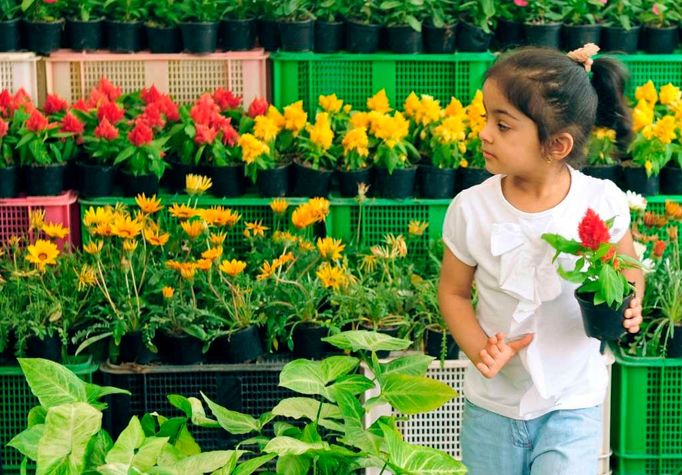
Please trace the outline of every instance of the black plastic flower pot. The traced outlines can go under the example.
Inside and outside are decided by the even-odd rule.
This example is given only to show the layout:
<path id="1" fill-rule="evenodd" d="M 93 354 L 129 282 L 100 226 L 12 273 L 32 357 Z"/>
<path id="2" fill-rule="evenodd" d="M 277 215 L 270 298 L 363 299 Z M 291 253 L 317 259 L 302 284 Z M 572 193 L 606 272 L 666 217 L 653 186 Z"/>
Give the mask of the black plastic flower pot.
<path id="1" fill-rule="evenodd" d="M 380 36 L 382 29 L 381 25 L 361 23 L 349 20 L 346 24 L 346 48 L 349 52 L 356 53 L 374 53 L 379 49 Z"/>
<path id="2" fill-rule="evenodd" d="M 499 19 L 497 25 L 495 32 L 495 45 L 497 50 L 505 50 L 519 46 L 524 44 L 524 27 L 523 23 L 503 19 Z"/>
<path id="3" fill-rule="evenodd" d="M 645 52 L 651 54 L 672 54 L 675 50 L 679 42 L 679 36 L 678 27 L 676 26 L 661 28 L 646 26 L 645 25 L 641 33 L 641 40 L 642 46 Z"/>
<path id="4" fill-rule="evenodd" d="M 4 52 L 17 51 L 21 49 L 20 19 L 13 19 L 15 20 L 4 21 L 0 22 L 0 52 Z"/>
<path id="5" fill-rule="evenodd" d="M 581 172 L 586 175 L 591 176 L 597 178 L 609 180 L 616 184 L 621 184 L 621 167 L 618 165 L 604 165 L 602 166 L 585 166 L 581 168 Z"/>
<path id="6" fill-rule="evenodd" d="M 231 197 L 240 196 L 244 194 L 246 186 L 243 163 L 238 165 L 219 167 L 209 167 L 209 174 L 213 184 L 210 190 L 211 194 L 220 197 Z"/>
<path id="7" fill-rule="evenodd" d="M 123 334 L 118 349 L 118 357 L 117 361 L 120 363 L 131 363 L 146 364 L 156 359 L 157 355 L 152 352 L 147 346 L 144 341 L 143 334 L 139 331 Z"/>
<path id="8" fill-rule="evenodd" d="M 230 335 L 228 344 L 226 350 L 227 362 L 235 364 L 253 361 L 265 353 L 260 333 L 258 327 L 252 325 Z"/>
<path id="9" fill-rule="evenodd" d="M 430 356 L 440 358 L 443 347 L 443 340 L 445 340 L 444 357 L 445 360 L 457 360 L 459 357 L 459 347 L 450 333 L 447 330 L 437 331 L 426 328 L 424 336 L 425 353 Z"/>
<path id="10" fill-rule="evenodd" d="M 677 166 L 667 165 L 661 170 L 660 179 L 660 190 L 663 195 L 682 195 L 682 170 Z"/>
<path id="11" fill-rule="evenodd" d="M 169 159 L 169 167 L 165 172 L 161 180 L 161 184 L 165 187 L 172 193 L 184 193 L 186 186 L 186 174 L 194 174 L 198 173 L 196 166 L 185 164 Z"/>
<path id="12" fill-rule="evenodd" d="M 217 43 L 219 22 L 182 22 L 180 26 L 183 41 L 184 51 L 196 54 L 206 54 L 215 52 L 217 48 Z"/>
<path id="13" fill-rule="evenodd" d="M 17 362 L 15 354 L 17 341 L 16 335 L 14 331 L 10 329 L 7 335 L 4 349 L 0 353 L 0 364 L 5 365 L 10 364 L 15 365 Z"/>
<path id="14" fill-rule="evenodd" d="M 156 341 L 161 361 L 174 365 L 187 365 L 200 363 L 203 359 L 203 341 L 196 337 L 185 334 L 181 335 L 158 333 Z"/>
<path id="15" fill-rule="evenodd" d="M 123 187 L 124 195 L 129 197 L 133 197 L 139 194 L 144 193 L 147 197 L 158 193 L 159 189 L 159 180 L 155 174 L 133 175 L 123 171 L 120 178 Z"/>
<path id="16" fill-rule="evenodd" d="M 294 174 L 294 179 L 292 195 L 304 197 L 327 197 L 329 193 L 329 187 L 333 173 L 333 171 L 324 169 L 316 170 L 298 162 L 294 162 L 293 168 Z"/>
<path id="17" fill-rule="evenodd" d="M 637 51 L 641 27 L 637 25 L 628 30 L 621 27 L 602 27 L 601 34 L 601 42 L 599 44 L 605 52 L 622 52 L 628 54 L 632 54 Z"/>
<path id="18" fill-rule="evenodd" d="M 485 169 L 481 168 L 473 168 L 469 167 L 463 168 L 460 167 L 457 172 L 455 183 L 455 194 L 459 193 L 459 192 L 484 182 L 487 179 L 493 175 Z"/>
<path id="19" fill-rule="evenodd" d="M 345 40 L 345 26 L 343 22 L 329 22 L 317 20 L 314 27 L 314 44 L 315 52 L 322 53 L 331 53 L 339 51 L 344 48 Z"/>
<path id="20" fill-rule="evenodd" d="M 395 53 L 404 54 L 410 54 L 421 53 L 423 48 L 422 33 L 409 26 L 390 26 L 386 28 L 388 44 L 390 50 Z"/>
<path id="21" fill-rule="evenodd" d="M 463 52 L 483 52 L 489 49 L 490 44 L 493 37 L 492 33 L 488 33 L 482 29 L 470 24 L 466 22 L 459 22 L 456 37 L 456 50 Z"/>
<path id="22" fill-rule="evenodd" d="M 422 197 L 430 199 L 447 199 L 453 197 L 455 190 L 456 174 L 457 170 L 450 168 L 443 169 L 435 167 L 431 165 L 420 165 L 418 172 L 418 180 L 420 192 Z"/>
<path id="23" fill-rule="evenodd" d="M 257 188 L 260 195 L 266 197 L 281 197 L 286 196 L 289 192 L 290 175 L 291 165 L 289 164 L 273 169 L 261 170 L 258 171 L 256 183 Z"/>
<path id="24" fill-rule="evenodd" d="M 38 166 L 34 166 L 24 167 L 26 190 L 27 194 L 31 196 L 52 196 L 59 195 L 64 189 L 64 179 L 65 165 L 61 164 L 60 165 Z"/>
<path id="25" fill-rule="evenodd" d="M 337 173 L 339 184 L 339 188 L 341 196 L 346 197 L 354 197 L 358 195 L 358 187 L 361 183 L 370 186 L 372 178 L 372 169 L 367 168 L 358 170 L 348 171 L 339 170 Z"/>
<path id="26" fill-rule="evenodd" d="M 622 167 L 623 184 L 623 189 L 632 191 L 640 194 L 644 196 L 649 196 L 658 195 L 660 192 L 660 178 L 658 175 L 654 175 L 647 177 L 645 169 L 642 167 Z"/>
<path id="27" fill-rule="evenodd" d="M 293 355 L 297 358 L 304 358 L 308 359 L 319 360 L 324 358 L 335 351 L 333 346 L 321 340 L 323 338 L 329 336 L 329 328 L 325 327 L 321 327 L 314 324 L 303 323 L 296 326 L 292 333 L 293 345 Z"/>
<path id="28" fill-rule="evenodd" d="M 233 19 L 225 18 L 220 22 L 219 39 L 219 47 L 225 51 L 246 51 L 254 48 L 256 43 L 256 22 L 255 18 L 241 19 Z"/>
<path id="29" fill-rule="evenodd" d="M 422 26 L 424 52 L 434 54 L 446 54 L 453 53 L 455 49 L 456 32 L 457 26 L 456 24 L 446 25 L 442 28 L 436 27 L 429 23 L 425 22 Z"/>
<path id="30" fill-rule="evenodd" d="M 68 19 L 66 23 L 66 32 L 67 44 L 69 48 L 79 51 L 96 50 L 102 48 L 103 42 L 103 36 L 102 31 L 103 19 L 98 19 L 90 21 L 84 21 L 72 19 Z"/>
<path id="31" fill-rule="evenodd" d="M 562 26 L 560 23 L 540 24 L 534 24 L 524 23 L 524 32 L 525 44 L 528 45 L 559 49 L 560 43 L 560 35 Z"/>
<path id="32" fill-rule="evenodd" d="M 566 51 L 571 51 L 575 49 L 583 47 L 585 44 L 590 43 L 598 44 L 600 40 L 601 25 L 569 25 L 563 24 L 561 30 L 561 42 L 562 48 Z"/>
<path id="33" fill-rule="evenodd" d="M 678 326 L 674 326 L 672 338 L 668 338 L 666 344 L 666 357 L 671 358 L 682 358 L 682 327 Z"/>
<path id="34" fill-rule="evenodd" d="M 262 18 L 258 20 L 257 27 L 259 44 L 267 51 L 275 51 L 279 49 L 281 45 L 281 37 L 277 21 L 269 19 Z"/>
<path id="35" fill-rule="evenodd" d="M 151 53 L 158 54 L 172 54 L 182 52 L 182 37 L 179 27 L 154 27 L 146 25 L 145 28 L 148 46 Z"/>
<path id="36" fill-rule="evenodd" d="M 142 44 L 143 26 L 141 22 L 125 22 L 109 20 L 105 22 L 105 27 L 108 49 L 114 52 L 136 52 L 142 50 Z"/>
<path id="37" fill-rule="evenodd" d="M 18 168 L 13 166 L 11 167 L 0 168 L 0 198 L 11 198 L 16 196 L 18 192 Z"/>
<path id="38" fill-rule="evenodd" d="M 111 196 L 112 192 L 115 175 L 115 168 L 111 166 L 83 163 L 77 163 L 78 188 L 80 195 L 87 197 L 102 197 Z"/>
<path id="39" fill-rule="evenodd" d="M 35 22 L 25 21 L 24 26 L 26 34 L 26 45 L 29 50 L 41 54 L 46 55 L 60 48 L 61 44 L 62 31 L 64 27 L 64 20 L 54 22 Z"/>
<path id="40" fill-rule="evenodd" d="M 47 337 L 43 339 L 39 339 L 38 337 L 33 336 L 26 339 L 26 345 L 25 352 L 27 357 L 36 358 L 42 358 L 57 362 L 62 362 L 62 344 L 61 339 L 57 336 Z"/>
<path id="41" fill-rule="evenodd" d="M 388 173 L 387 169 L 383 168 L 375 168 L 375 189 L 377 196 L 389 199 L 407 199 L 413 197 L 415 187 L 417 166 L 405 169 L 394 169 L 392 175 Z"/>
<path id="42" fill-rule="evenodd" d="M 576 291 L 575 296 L 579 304 L 583 322 L 583 326 L 587 336 L 604 341 L 616 341 L 627 331 L 623 325 L 625 319 L 624 314 L 630 303 L 634 295 L 631 295 L 625 298 L 619 308 L 614 309 L 603 303 L 596 306 L 593 301 L 593 294 L 581 294 Z"/>
<path id="43" fill-rule="evenodd" d="M 279 23 L 281 39 L 281 49 L 284 51 L 290 51 L 294 52 L 301 51 L 312 51 L 314 46 L 314 24 L 313 20 L 305 20 L 303 21 L 283 21 Z"/>

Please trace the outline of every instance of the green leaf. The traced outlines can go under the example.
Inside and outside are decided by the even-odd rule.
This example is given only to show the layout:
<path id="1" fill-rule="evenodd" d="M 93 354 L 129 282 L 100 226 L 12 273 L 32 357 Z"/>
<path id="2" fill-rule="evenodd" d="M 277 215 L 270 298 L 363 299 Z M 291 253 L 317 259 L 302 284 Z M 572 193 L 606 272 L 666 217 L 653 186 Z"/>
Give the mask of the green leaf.
<path id="1" fill-rule="evenodd" d="M 47 409 L 42 406 L 35 406 L 29 411 L 28 418 L 28 428 L 33 427 L 34 425 L 45 424 L 45 418 L 47 413 Z"/>
<path id="2" fill-rule="evenodd" d="M 569 254 L 577 254 L 577 252 L 583 250 L 584 248 L 581 243 L 574 240 L 569 240 L 558 234 L 549 233 L 545 233 L 540 236 L 544 240 L 551 246 L 558 251 Z"/>
<path id="3" fill-rule="evenodd" d="M 175 443 L 174 446 L 179 452 L 185 456 L 189 456 L 194 455 L 201 453 L 201 449 L 190 432 L 186 425 L 183 425 L 180 430 Z"/>
<path id="4" fill-rule="evenodd" d="M 329 449 L 329 444 L 323 441 L 321 442 L 309 443 L 285 436 L 274 437 L 264 448 L 262 452 L 271 453 L 275 453 L 280 456 L 287 455 L 302 455 L 312 451 L 323 451 Z"/>
<path id="5" fill-rule="evenodd" d="M 180 461 L 174 468 L 178 474 L 202 474 L 217 470 L 231 462 L 231 459 L 238 459 L 243 452 L 229 450 L 227 451 L 217 451 L 207 452 L 191 456 Z"/>
<path id="6" fill-rule="evenodd" d="M 418 32 L 422 32 L 422 22 L 412 15 L 407 15 L 406 18 L 407 24 L 414 30 Z"/>
<path id="7" fill-rule="evenodd" d="M 158 459 L 163 449 L 168 444 L 168 437 L 147 437 L 132 459 L 132 467 L 140 471 L 145 472 L 149 470 L 156 465 Z"/>
<path id="8" fill-rule="evenodd" d="M 279 475 L 308 475 L 311 464 L 311 460 L 308 456 L 284 455 L 278 458 L 276 466 L 276 473 Z"/>
<path id="9" fill-rule="evenodd" d="M 336 390 L 340 390 L 345 391 L 353 395 L 361 394 L 375 387 L 374 382 L 362 375 L 349 375 L 338 379 L 336 383 L 328 387 L 326 392 L 328 397 L 332 402 L 336 402 L 334 396 Z"/>
<path id="10" fill-rule="evenodd" d="M 400 412 L 406 414 L 414 414 L 426 412 L 439 408 L 457 395 L 456 391 L 444 382 L 418 376 L 398 374 L 382 376 L 381 387 L 381 396 Z"/>
<path id="11" fill-rule="evenodd" d="M 25 430 L 14 437 L 7 445 L 16 449 L 22 454 L 35 462 L 38 457 L 38 449 L 39 443 L 43 435 L 45 428 L 45 424 L 37 424 Z"/>
<path id="12" fill-rule="evenodd" d="M 105 430 L 102 429 L 91 438 L 86 451 L 86 467 L 97 467 L 106 463 L 105 457 L 107 453 L 113 445 L 113 441 L 109 435 Z"/>
<path id="13" fill-rule="evenodd" d="M 38 358 L 17 358 L 33 394 L 37 397 L 41 405 L 48 409 L 54 406 L 76 402 L 87 402 L 87 396 L 85 388 L 85 383 L 69 370 L 55 362 Z"/>
<path id="14" fill-rule="evenodd" d="M 129 158 L 135 153 L 136 149 L 134 146 L 130 146 L 120 152 L 116 157 L 114 161 L 114 165 L 117 165 Z"/>
<path id="15" fill-rule="evenodd" d="M 259 456 L 245 461 L 235 468 L 231 475 L 250 475 L 271 460 L 276 457 L 276 454 L 267 454 L 265 455 Z"/>
<path id="16" fill-rule="evenodd" d="M 105 458 L 107 464 L 123 464 L 129 466 L 131 465 L 136 451 L 144 442 L 145 438 L 144 432 L 137 416 L 133 416 L 128 425 L 121 433 Z"/>
<path id="17" fill-rule="evenodd" d="M 85 465 L 86 451 L 90 440 L 101 428 L 102 413 L 84 402 L 77 402 L 53 407 L 48 410 L 44 431 L 38 446 L 37 470 L 35 475 L 44 475 L 58 473 L 82 473 Z"/>
<path id="18" fill-rule="evenodd" d="M 202 396 L 208 405 L 211 411 L 216 418 L 220 426 L 231 434 L 239 435 L 259 430 L 258 421 L 254 418 L 252 416 L 227 409 L 210 400 L 205 394 L 201 393 Z"/>
<path id="19" fill-rule="evenodd" d="M 85 385 L 86 396 L 88 402 L 93 403 L 98 402 L 100 398 L 109 395 L 114 394 L 118 394 L 131 395 L 130 391 L 114 387 L 106 386 L 101 386 L 89 383 L 84 383 Z"/>
<path id="20" fill-rule="evenodd" d="M 330 382 L 334 381 L 341 376 L 349 373 L 358 367 L 360 361 L 358 358 L 347 356 L 332 356 L 327 358 L 326 358 L 320 362 L 320 367 L 322 374 L 324 383 L 327 384 Z"/>
<path id="21" fill-rule="evenodd" d="M 306 418 L 311 421 L 315 421 L 320 406 L 320 402 L 312 398 L 296 397 L 281 400 L 272 410 L 272 413 L 277 416 L 281 416 L 296 419 Z M 329 420 L 332 419 L 342 419 L 342 415 L 337 406 L 323 402 L 320 414 L 319 425 L 328 429 L 342 431 L 342 427 L 337 423 Z"/>
<path id="22" fill-rule="evenodd" d="M 310 395 L 323 395 L 326 391 L 325 386 L 326 384 L 324 375 L 320 363 L 303 359 L 299 359 L 291 362 L 284 366 L 280 374 L 280 379 L 279 386 L 286 388 L 299 393 Z"/>
<path id="23" fill-rule="evenodd" d="M 342 332 L 332 336 L 321 339 L 343 350 L 350 350 L 355 352 L 363 350 L 375 352 L 378 351 L 395 351 L 407 349 L 411 343 L 409 340 L 395 338 L 381 333 L 363 330 Z"/>
<path id="24" fill-rule="evenodd" d="M 407 356 L 403 356 L 382 365 L 383 367 L 382 375 L 395 374 L 406 374 L 418 376 L 425 376 L 430 364 L 435 358 L 425 355 L 409 355 Z"/>

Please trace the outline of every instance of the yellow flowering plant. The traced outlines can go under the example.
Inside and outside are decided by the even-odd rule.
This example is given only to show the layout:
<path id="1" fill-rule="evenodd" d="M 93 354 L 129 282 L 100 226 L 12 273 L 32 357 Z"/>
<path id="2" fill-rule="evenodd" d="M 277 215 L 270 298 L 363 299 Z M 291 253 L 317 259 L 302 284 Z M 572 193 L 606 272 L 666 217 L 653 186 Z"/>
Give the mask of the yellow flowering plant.
<path id="1" fill-rule="evenodd" d="M 392 116 L 386 113 L 378 116 L 372 125 L 372 132 L 378 143 L 374 157 L 374 164 L 387 170 L 390 175 L 397 168 L 410 168 L 419 158 L 419 153 L 412 143 L 408 139 L 410 123 L 401 112 L 395 112 Z"/>
<path id="2" fill-rule="evenodd" d="M 464 159 L 467 150 L 466 143 L 466 133 L 465 116 L 450 116 L 446 117 L 437 125 L 433 127 L 430 140 L 428 144 L 426 155 L 434 167 L 443 169 L 446 168 L 458 168 Z"/>
<path id="3" fill-rule="evenodd" d="M 339 162 L 339 168 L 344 171 L 352 171 L 364 169 L 369 167 L 371 163 L 370 152 L 369 148 L 370 144 L 369 136 L 365 127 L 354 127 L 347 131 L 343 137 L 341 144 L 343 149 Z"/>
<path id="4" fill-rule="evenodd" d="M 306 133 L 300 135 L 298 149 L 303 153 L 300 157 L 300 162 L 315 170 L 334 170 L 338 158 L 339 148 L 334 146 L 334 131 L 332 130 L 329 113 L 325 112 L 321 112 L 317 114 L 315 123 L 306 125 Z"/>
<path id="5" fill-rule="evenodd" d="M 482 151 L 482 144 L 479 135 L 480 131 L 485 127 L 486 121 L 486 112 L 483 103 L 483 98 L 482 91 L 478 90 L 471 102 L 465 109 L 466 121 L 468 128 L 465 158 L 460 161 L 460 166 L 481 169 L 485 169 L 485 161 Z"/>
<path id="6" fill-rule="evenodd" d="M 318 112 L 328 112 L 332 130 L 334 131 L 335 136 L 337 136 L 345 129 L 349 119 L 352 107 L 349 103 L 344 105 L 344 101 L 338 97 L 335 93 L 328 95 L 320 95 L 318 99 Z"/>
<path id="7" fill-rule="evenodd" d="M 616 139 L 616 134 L 615 130 L 601 127 L 597 127 L 592 132 L 588 148 L 587 160 L 589 165 L 594 166 L 614 165 L 617 163 L 615 159 L 617 154 Z"/>

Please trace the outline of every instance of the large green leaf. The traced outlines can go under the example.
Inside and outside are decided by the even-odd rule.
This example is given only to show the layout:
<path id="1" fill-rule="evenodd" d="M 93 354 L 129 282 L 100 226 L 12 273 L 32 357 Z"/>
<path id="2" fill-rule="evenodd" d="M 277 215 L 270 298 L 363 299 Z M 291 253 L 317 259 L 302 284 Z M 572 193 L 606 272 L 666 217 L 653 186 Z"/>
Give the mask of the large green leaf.
<path id="1" fill-rule="evenodd" d="M 334 395 L 336 391 L 340 390 L 355 395 L 361 394 L 375 387 L 375 384 L 371 380 L 364 376 L 355 374 L 339 378 L 337 382 L 327 388 L 326 392 L 327 396 L 332 402 L 336 402 Z"/>
<path id="2" fill-rule="evenodd" d="M 430 411 L 438 408 L 457 395 L 457 392 L 445 383 L 424 377 L 399 374 L 394 374 L 383 377 L 381 387 L 382 391 L 381 396 L 400 412 L 406 414 L 416 414 Z"/>
<path id="3" fill-rule="evenodd" d="M 208 397 L 201 393 L 202 397 L 206 402 L 221 427 L 232 434 L 238 435 L 260 430 L 259 424 L 256 419 L 249 415 L 227 409 L 210 400 Z"/>
<path id="4" fill-rule="evenodd" d="M 301 359 L 295 360 L 285 365 L 280 374 L 280 380 L 279 385 L 296 392 L 308 395 L 324 395 L 326 382 L 319 362 Z"/>
<path id="5" fill-rule="evenodd" d="M 145 439 L 145 435 L 141 425 L 137 416 L 133 416 L 128 425 L 121 433 L 114 444 L 114 445 L 105 458 L 107 464 L 120 464 L 131 465 L 137 448 L 141 447 Z"/>
<path id="6" fill-rule="evenodd" d="M 35 462 L 38 457 L 38 446 L 44 432 L 45 427 L 44 424 L 37 424 L 15 436 L 7 445 L 15 448 L 22 454 Z"/>
<path id="7" fill-rule="evenodd" d="M 77 402 L 53 407 L 48 410 L 43 435 L 39 443 L 36 475 L 63 473 L 81 473 L 85 467 L 86 452 L 90 439 L 101 429 L 102 413 L 84 402 Z"/>
<path id="8" fill-rule="evenodd" d="M 276 454 L 267 454 L 261 456 L 250 459 L 238 465 L 234 470 L 231 475 L 250 475 L 271 460 L 276 457 Z"/>
<path id="9" fill-rule="evenodd" d="M 393 360 L 383 365 L 382 375 L 397 374 L 405 374 L 419 376 L 424 376 L 434 358 L 426 355 L 407 355 Z"/>
<path id="10" fill-rule="evenodd" d="M 48 409 L 59 405 L 78 402 L 88 402 L 85 383 L 65 367 L 49 360 L 37 358 L 18 358 L 19 363 L 33 394 L 37 397 L 41 405 Z"/>
<path id="11" fill-rule="evenodd" d="M 182 460 L 173 468 L 178 475 L 193 474 L 202 474 L 215 471 L 228 464 L 231 460 L 239 458 L 243 452 L 230 450 L 226 451 L 217 451 L 207 452 L 195 455 Z"/>
<path id="12" fill-rule="evenodd" d="M 301 455 L 313 451 L 321 451 L 328 450 L 330 447 L 328 443 L 323 441 L 311 443 L 305 442 L 290 437 L 282 436 L 275 437 L 262 449 L 266 453 L 275 453 L 280 456 L 287 455 Z"/>
<path id="13" fill-rule="evenodd" d="M 311 464 L 311 458 L 306 456 L 288 455 L 283 455 L 278 458 L 276 466 L 276 473 L 279 475 L 308 475 Z"/>
<path id="14" fill-rule="evenodd" d="M 145 472 L 149 470 L 156 465 L 158 459 L 164 447 L 168 442 L 168 437 L 147 437 L 135 454 L 132 461 L 132 467 L 140 471 Z"/>
<path id="15" fill-rule="evenodd" d="M 95 436 L 91 438 L 87 448 L 86 461 L 86 468 L 94 469 L 95 468 L 106 463 L 106 455 L 113 445 L 113 442 L 110 436 L 105 430 L 101 429 Z"/>
<path id="16" fill-rule="evenodd" d="M 335 335 L 323 338 L 323 340 L 341 349 L 355 352 L 363 350 L 368 351 L 391 351 L 404 350 L 412 343 L 408 340 L 396 338 L 380 333 L 363 330 L 356 330 L 339 333 Z"/>
<path id="17" fill-rule="evenodd" d="M 311 421 L 315 421 L 320 406 L 320 402 L 312 398 L 296 397 L 281 400 L 272 410 L 273 415 L 293 418 L 295 419 L 306 418 Z M 342 426 L 329 419 L 341 419 L 342 417 L 338 407 L 334 405 L 326 403 L 322 403 L 319 419 L 319 425 L 332 430 L 342 431 Z"/>
<path id="18" fill-rule="evenodd" d="M 186 425 L 183 425 L 177 438 L 174 446 L 177 450 L 185 456 L 195 455 L 201 453 L 201 449 L 188 429 Z"/>
<path id="19" fill-rule="evenodd" d="M 354 370 L 359 364 L 360 360 L 358 358 L 347 356 L 333 356 L 326 358 L 320 362 L 320 368 L 325 385 L 335 380 L 340 377 L 347 374 Z"/>

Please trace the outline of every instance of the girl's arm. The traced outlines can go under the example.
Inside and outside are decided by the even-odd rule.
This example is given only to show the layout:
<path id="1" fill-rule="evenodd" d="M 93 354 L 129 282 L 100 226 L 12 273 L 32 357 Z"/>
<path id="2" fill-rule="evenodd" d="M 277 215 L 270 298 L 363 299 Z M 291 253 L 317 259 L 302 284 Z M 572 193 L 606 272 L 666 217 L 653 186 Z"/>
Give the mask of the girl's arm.
<path id="1" fill-rule="evenodd" d="M 645 289 L 645 281 L 643 273 L 641 269 L 634 269 L 625 269 L 623 273 L 629 282 L 634 282 L 636 295 L 632 300 L 629 308 L 625 312 L 625 320 L 624 325 L 628 332 L 633 333 L 637 333 L 642 322 L 642 309 L 641 304 Z M 620 241 L 616 245 L 616 252 L 619 254 L 625 254 L 637 260 L 637 256 L 634 247 L 632 235 L 629 229 Z"/>

